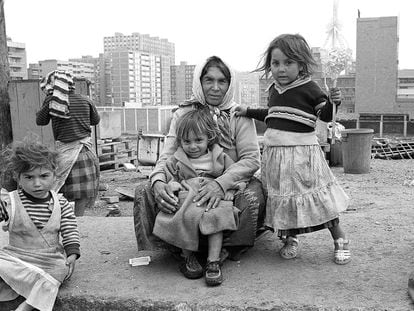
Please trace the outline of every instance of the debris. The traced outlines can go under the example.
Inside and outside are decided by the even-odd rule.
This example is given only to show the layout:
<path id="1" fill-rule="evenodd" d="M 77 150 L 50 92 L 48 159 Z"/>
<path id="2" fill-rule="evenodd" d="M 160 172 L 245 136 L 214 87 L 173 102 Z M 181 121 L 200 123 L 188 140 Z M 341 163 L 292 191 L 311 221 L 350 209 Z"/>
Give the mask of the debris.
<path id="1" fill-rule="evenodd" d="M 122 187 L 123 188 L 119 187 L 120 188 L 116 188 L 115 191 L 121 194 L 122 196 L 127 198 L 128 199 L 134 199 L 134 191 L 135 190 Z"/>
<path id="2" fill-rule="evenodd" d="M 107 184 L 99 184 L 99 191 L 108 191 L 109 189 L 109 185 Z"/>
<path id="3" fill-rule="evenodd" d="M 103 250 L 99 252 L 102 254 L 105 255 L 108 255 L 112 253 L 109 251 Z"/>
<path id="4" fill-rule="evenodd" d="M 396 141 L 392 141 L 388 139 L 382 139 L 380 140 L 374 140 L 372 147 L 372 158 L 387 159 L 414 159 L 414 141 L 406 141 L 400 140 Z"/>
<path id="5" fill-rule="evenodd" d="M 121 212 L 118 205 L 114 204 L 107 206 L 107 208 L 108 212 L 106 216 L 107 217 L 119 217 L 121 216 Z"/>
<path id="6" fill-rule="evenodd" d="M 405 180 L 403 183 L 404 186 L 414 186 L 414 180 Z"/>
<path id="7" fill-rule="evenodd" d="M 142 256 L 144 257 L 140 257 L 129 259 L 129 263 L 131 266 L 135 266 L 148 265 L 151 260 L 150 256 Z"/>
<path id="8" fill-rule="evenodd" d="M 136 171 L 136 166 L 134 164 L 130 163 L 123 163 L 123 167 L 124 171 Z"/>
<path id="9" fill-rule="evenodd" d="M 101 197 L 101 200 L 103 200 L 107 202 L 108 203 L 118 203 L 119 201 L 119 197 L 117 196 L 105 196 Z"/>
<path id="10" fill-rule="evenodd" d="M 145 178 L 149 177 L 152 172 L 154 168 L 154 166 L 138 166 L 137 169 Z"/>

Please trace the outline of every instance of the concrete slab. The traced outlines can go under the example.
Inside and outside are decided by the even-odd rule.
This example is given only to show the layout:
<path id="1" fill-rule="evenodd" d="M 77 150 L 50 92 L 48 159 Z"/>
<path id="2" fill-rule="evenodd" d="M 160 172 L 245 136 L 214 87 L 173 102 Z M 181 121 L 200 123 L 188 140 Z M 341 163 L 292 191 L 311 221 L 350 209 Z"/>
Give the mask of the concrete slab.
<path id="1" fill-rule="evenodd" d="M 404 205 L 391 210 L 381 209 L 345 213 L 341 219 L 344 227 L 352 241 L 353 262 L 345 266 L 338 266 L 332 262 L 333 246 L 328 230 L 300 236 L 301 248 L 299 258 L 290 261 L 282 260 L 277 254 L 280 244 L 271 233 L 264 234 L 255 247 L 247 252 L 239 262 L 226 261 L 223 268 L 225 280 L 222 286 L 213 288 L 206 287 L 204 280 L 187 280 L 178 272 L 177 262 L 164 252 L 138 252 L 131 217 L 83 217 L 78 220 L 81 234 L 82 256 L 77 263 L 76 270 L 70 281 L 62 286 L 54 310 L 200 310 L 400 310 L 412 310 L 413 306 L 407 293 L 408 276 L 413 266 L 412 252 L 414 231 L 410 221 L 414 218 L 414 210 Z M 150 254 L 152 261 L 148 266 L 130 267 L 129 259 Z M 0 246 L 6 242 L 6 236 L 2 231 L 0 235 Z"/>

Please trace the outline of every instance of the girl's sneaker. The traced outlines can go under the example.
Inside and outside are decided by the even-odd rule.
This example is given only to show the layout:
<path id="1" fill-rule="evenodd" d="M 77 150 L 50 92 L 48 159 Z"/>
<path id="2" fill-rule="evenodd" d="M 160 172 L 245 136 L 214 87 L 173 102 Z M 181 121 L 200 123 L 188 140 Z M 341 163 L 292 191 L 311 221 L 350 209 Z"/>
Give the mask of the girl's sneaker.
<path id="1" fill-rule="evenodd" d="M 203 269 L 199 262 L 198 261 L 194 253 L 191 253 L 188 257 L 183 257 L 179 267 L 180 271 L 186 278 L 191 279 L 197 279 L 202 277 L 203 275 Z"/>
<path id="2" fill-rule="evenodd" d="M 222 284 L 223 280 L 223 277 L 221 269 L 220 261 L 208 261 L 206 266 L 205 277 L 206 284 L 209 286 L 216 286 Z"/>

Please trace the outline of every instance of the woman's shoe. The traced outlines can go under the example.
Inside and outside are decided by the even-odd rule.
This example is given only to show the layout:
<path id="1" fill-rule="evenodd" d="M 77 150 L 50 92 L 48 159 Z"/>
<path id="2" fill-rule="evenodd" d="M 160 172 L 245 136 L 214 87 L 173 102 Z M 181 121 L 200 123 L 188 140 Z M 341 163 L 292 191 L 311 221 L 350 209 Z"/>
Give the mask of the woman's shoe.
<path id="1" fill-rule="evenodd" d="M 199 262 L 198 261 L 194 253 L 191 253 L 188 257 L 183 257 L 179 267 L 180 271 L 186 278 L 191 279 L 197 279 L 202 277 L 203 275 L 203 269 Z"/>
<path id="2" fill-rule="evenodd" d="M 293 259 L 297 257 L 299 244 L 297 239 L 296 237 L 288 236 L 283 240 L 284 246 L 280 249 L 279 253 L 282 258 L 287 259 Z"/>
<path id="3" fill-rule="evenodd" d="M 206 284 L 209 286 L 216 286 L 222 284 L 223 280 L 223 276 L 222 273 L 220 263 L 219 261 L 208 261 L 206 266 L 205 277 Z"/>
<path id="4" fill-rule="evenodd" d="M 348 247 L 350 241 L 342 238 L 338 238 L 340 239 L 334 240 L 335 247 L 334 256 L 334 261 L 336 264 L 343 265 L 349 263 L 351 260 L 351 255 L 350 251 Z"/>

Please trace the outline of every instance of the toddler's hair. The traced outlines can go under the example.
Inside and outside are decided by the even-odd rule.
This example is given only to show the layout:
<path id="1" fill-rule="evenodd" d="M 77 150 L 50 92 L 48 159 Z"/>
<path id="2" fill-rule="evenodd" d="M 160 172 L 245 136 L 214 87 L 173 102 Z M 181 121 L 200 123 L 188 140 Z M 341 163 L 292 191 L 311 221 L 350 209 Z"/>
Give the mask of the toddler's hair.
<path id="1" fill-rule="evenodd" d="M 177 119 L 176 130 L 176 142 L 177 146 L 181 146 L 181 139 L 187 139 L 190 132 L 194 133 L 196 135 L 203 134 L 207 135 L 208 139 L 208 145 L 209 149 L 213 144 L 219 143 L 220 132 L 216 122 L 214 120 L 209 108 L 199 105 L 195 105 L 195 108 L 185 113 Z"/>
<path id="2" fill-rule="evenodd" d="M 3 160 L 6 166 L 6 170 L 13 173 L 15 177 L 19 177 L 21 173 L 27 172 L 40 167 L 46 168 L 54 172 L 57 167 L 57 162 L 58 152 L 50 149 L 47 146 L 35 141 L 26 140 L 16 142 L 9 146 L 2 152 Z"/>
<path id="3" fill-rule="evenodd" d="M 310 76 L 313 72 L 313 68 L 317 66 L 317 64 L 313 56 L 310 48 L 304 37 L 299 34 L 282 34 L 273 39 L 266 50 L 262 57 L 261 61 L 262 65 L 257 68 L 254 72 L 259 72 L 264 71 L 263 77 L 268 78 L 271 71 L 271 61 L 272 51 L 277 48 L 281 50 L 288 58 L 298 62 L 302 69 L 299 74 L 302 76 Z"/>

